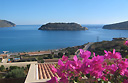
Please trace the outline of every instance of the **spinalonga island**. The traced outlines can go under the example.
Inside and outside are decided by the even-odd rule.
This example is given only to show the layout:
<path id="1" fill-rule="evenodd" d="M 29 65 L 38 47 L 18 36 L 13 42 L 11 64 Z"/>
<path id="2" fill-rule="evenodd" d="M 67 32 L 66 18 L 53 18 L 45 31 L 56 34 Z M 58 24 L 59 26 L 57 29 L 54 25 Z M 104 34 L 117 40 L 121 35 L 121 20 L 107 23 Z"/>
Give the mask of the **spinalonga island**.
<path id="1" fill-rule="evenodd" d="M 15 24 L 9 21 L 5 20 L 0 20 L 0 28 L 5 27 L 12 27 L 17 26 Z"/>
<path id="2" fill-rule="evenodd" d="M 46 24 L 41 26 L 38 30 L 71 30 L 69 31 L 76 30 L 88 30 L 88 28 L 87 27 L 83 27 L 79 24 L 75 23 L 48 23 Z"/>

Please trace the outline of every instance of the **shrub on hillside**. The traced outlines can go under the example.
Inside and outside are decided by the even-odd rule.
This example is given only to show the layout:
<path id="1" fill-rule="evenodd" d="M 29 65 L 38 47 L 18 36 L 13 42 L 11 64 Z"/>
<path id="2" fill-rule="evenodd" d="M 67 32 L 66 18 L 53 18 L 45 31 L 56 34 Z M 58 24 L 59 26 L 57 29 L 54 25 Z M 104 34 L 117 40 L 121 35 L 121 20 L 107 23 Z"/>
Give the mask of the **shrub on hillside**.
<path id="1" fill-rule="evenodd" d="M 22 69 L 14 69 L 12 70 L 6 74 L 5 78 L 16 78 L 25 77 L 27 75 L 24 74 L 24 70 Z"/>

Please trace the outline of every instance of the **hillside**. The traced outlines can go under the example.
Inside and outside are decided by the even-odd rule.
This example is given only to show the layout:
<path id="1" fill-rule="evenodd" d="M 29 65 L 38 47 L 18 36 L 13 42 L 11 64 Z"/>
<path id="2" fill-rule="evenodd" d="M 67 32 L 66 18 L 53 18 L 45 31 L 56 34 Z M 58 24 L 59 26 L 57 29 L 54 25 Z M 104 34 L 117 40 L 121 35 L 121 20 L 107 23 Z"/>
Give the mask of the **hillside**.
<path id="1" fill-rule="evenodd" d="M 50 23 L 43 25 L 38 29 L 41 30 L 86 30 L 87 28 L 86 27 L 82 27 L 80 24 L 74 23 Z"/>
<path id="2" fill-rule="evenodd" d="M 5 20 L 0 20 L 0 28 L 5 27 L 12 27 L 17 26 L 15 24 L 9 21 Z"/>
<path id="3" fill-rule="evenodd" d="M 124 21 L 126 22 L 115 23 L 115 24 L 104 25 L 103 28 L 104 29 L 115 29 L 124 30 L 128 30 L 128 21 Z"/>
<path id="4" fill-rule="evenodd" d="M 90 46 L 89 50 L 92 52 L 95 52 L 97 56 L 99 54 L 100 55 L 104 55 L 104 50 L 110 51 L 114 51 L 112 50 L 114 49 L 122 54 L 122 57 L 126 57 L 127 54 L 128 56 L 128 52 L 126 51 L 128 51 L 128 47 L 125 45 L 124 44 L 125 41 L 104 41 L 100 42 L 96 42 Z"/>

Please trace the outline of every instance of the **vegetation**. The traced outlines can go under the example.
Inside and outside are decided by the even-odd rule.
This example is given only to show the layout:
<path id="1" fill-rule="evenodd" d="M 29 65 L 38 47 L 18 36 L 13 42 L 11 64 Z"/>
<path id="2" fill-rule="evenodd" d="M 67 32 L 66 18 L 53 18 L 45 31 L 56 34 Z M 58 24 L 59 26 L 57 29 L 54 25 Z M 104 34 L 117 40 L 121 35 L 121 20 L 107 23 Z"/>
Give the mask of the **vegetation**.
<path id="1" fill-rule="evenodd" d="M 5 78 L 18 78 L 25 77 L 26 76 L 23 69 L 19 69 L 18 68 L 14 69 L 10 71 L 6 74 Z"/>
<path id="2" fill-rule="evenodd" d="M 0 59 L 0 63 L 2 60 L 3 59 Z"/>
<path id="3" fill-rule="evenodd" d="M 43 25 L 38 29 L 41 30 L 86 30 L 88 28 L 84 27 L 83 28 L 80 24 L 74 23 L 49 23 L 45 25 Z"/>
<path id="4" fill-rule="evenodd" d="M 28 58 L 26 59 L 22 59 L 18 61 L 15 62 L 27 62 L 34 61 L 38 61 L 34 58 Z"/>
<path id="5" fill-rule="evenodd" d="M 15 24 L 6 20 L 0 20 L 0 27 L 12 27 L 17 26 Z"/>
<path id="6" fill-rule="evenodd" d="M 66 51 L 65 55 L 68 55 L 66 56 L 71 55 L 75 55 L 75 52 L 79 49 L 83 49 L 84 48 L 86 44 L 84 44 L 84 45 L 72 47 L 68 47 L 62 50 Z"/>
<path id="7" fill-rule="evenodd" d="M 50 54 L 39 55 L 31 56 L 27 55 L 26 57 L 26 55 L 21 57 L 23 58 L 19 61 L 17 62 L 21 62 L 24 61 L 22 62 L 26 61 L 30 60 L 28 61 L 34 61 L 29 59 L 31 58 L 32 60 L 32 58 L 37 59 L 35 60 L 39 62 L 37 63 L 44 63 L 44 60 L 42 59 L 51 59 L 58 58 L 62 58 L 62 57 L 64 54 L 69 57 L 72 57 L 70 56 L 75 55 L 75 52 L 79 49 L 83 49 L 86 44 L 79 46 L 69 47 L 62 49 L 60 49 L 56 51 L 52 51 L 52 53 Z"/>
<path id="8" fill-rule="evenodd" d="M 117 29 L 128 30 L 128 21 L 123 22 L 119 23 L 118 23 L 106 25 L 103 26 L 103 29 Z"/>
<path id="9" fill-rule="evenodd" d="M 3 72 L 3 71 L 7 74 L 0 74 L 0 78 L 22 78 L 26 77 L 27 74 L 30 66 L 30 64 L 29 64 L 25 67 L 11 66 L 8 68 L 6 68 L 2 65 L 1 64 L 0 71 Z"/>
<path id="10" fill-rule="evenodd" d="M 124 58 L 122 58 L 122 55 L 114 49 L 113 48 L 113 52 L 107 51 L 106 50 L 104 51 L 105 53 L 103 56 L 95 55 L 95 53 L 93 53 L 93 57 L 91 57 L 91 53 L 90 51 L 86 51 L 82 49 L 80 49 L 80 55 L 81 59 L 77 59 L 79 58 L 75 55 L 73 58 L 73 60 L 68 60 L 68 57 L 63 55 L 62 60 L 59 59 L 58 62 L 58 64 L 54 66 L 52 66 L 52 72 L 55 73 L 59 74 L 59 80 L 56 76 L 51 78 L 49 81 L 46 82 L 51 83 L 128 83 L 128 59 Z M 128 46 L 128 42 L 127 40 L 124 44 L 127 46 Z M 91 58 L 91 59 L 89 58 L 90 56 Z M 64 63 L 62 62 L 65 61 Z M 68 64 L 68 68 L 67 66 Z"/>
<path id="11" fill-rule="evenodd" d="M 30 64 L 28 64 L 27 67 L 28 71 L 30 67 Z"/>
<path id="12" fill-rule="evenodd" d="M 58 58 L 62 58 L 63 54 L 64 53 L 60 52 L 58 54 Z"/>
<path id="13" fill-rule="evenodd" d="M 128 47 L 124 45 L 124 41 L 103 41 L 101 42 L 97 42 L 90 46 L 89 50 L 92 52 L 95 52 L 97 56 L 99 54 L 100 55 L 104 55 L 104 50 L 108 51 L 112 51 L 114 49 L 122 54 L 122 57 L 126 57 L 127 54 L 128 56 L 128 52 L 126 51 L 128 51 Z"/>
<path id="14" fill-rule="evenodd" d="M 2 65 L 1 64 L 0 69 L 1 72 L 5 71 L 5 69 L 4 65 Z"/>

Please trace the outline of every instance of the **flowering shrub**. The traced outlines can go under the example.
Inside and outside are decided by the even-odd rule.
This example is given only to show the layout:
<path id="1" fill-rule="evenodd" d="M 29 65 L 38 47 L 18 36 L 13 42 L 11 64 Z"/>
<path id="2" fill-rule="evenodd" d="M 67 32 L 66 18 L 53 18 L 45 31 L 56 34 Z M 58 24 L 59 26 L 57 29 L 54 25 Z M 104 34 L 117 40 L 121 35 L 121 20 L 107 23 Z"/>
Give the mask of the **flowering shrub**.
<path id="1" fill-rule="evenodd" d="M 52 83 L 63 83 L 76 82 L 85 83 L 85 81 L 91 83 L 96 82 L 96 83 L 100 82 L 109 83 L 107 82 L 115 83 L 119 83 L 123 82 L 124 83 L 128 83 L 128 60 L 126 59 L 122 59 L 122 57 L 120 53 L 115 51 L 115 49 L 114 48 L 113 52 L 108 51 L 104 50 L 105 53 L 104 56 L 95 55 L 95 53 L 93 53 L 93 56 L 90 60 L 91 54 L 91 52 L 89 51 L 85 51 L 81 49 L 80 50 L 80 57 L 83 59 L 78 59 L 78 57 L 76 55 L 74 56 L 72 61 L 67 59 L 69 58 L 63 55 L 62 60 L 62 61 L 59 58 L 58 65 L 55 66 L 57 67 L 52 66 L 52 71 L 53 73 L 57 73 L 60 78 L 61 79 L 57 79 L 57 77 L 53 77 L 50 81 L 47 82 Z M 125 43 L 128 47 L 128 41 L 127 41 Z M 65 63 L 61 62 L 63 61 L 65 61 Z"/>
<path id="2" fill-rule="evenodd" d="M 127 42 L 126 40 L 125 45 L 128 46 L 128 41 Z"/>

